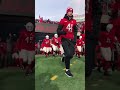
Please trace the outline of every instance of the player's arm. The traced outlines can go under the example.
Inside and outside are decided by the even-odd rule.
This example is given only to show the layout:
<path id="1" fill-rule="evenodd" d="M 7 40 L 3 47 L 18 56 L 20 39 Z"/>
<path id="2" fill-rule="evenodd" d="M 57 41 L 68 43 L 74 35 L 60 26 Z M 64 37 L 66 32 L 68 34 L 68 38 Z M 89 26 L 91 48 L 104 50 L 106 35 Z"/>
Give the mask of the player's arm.
<path id="1" fill-rule="evenodd" d="M 58 26 L 57 30 L 57 34 L 60 35 L 65 35 L 67 33 L 61 29 L 63 29 L 63 20 L 61 20 Z"/>

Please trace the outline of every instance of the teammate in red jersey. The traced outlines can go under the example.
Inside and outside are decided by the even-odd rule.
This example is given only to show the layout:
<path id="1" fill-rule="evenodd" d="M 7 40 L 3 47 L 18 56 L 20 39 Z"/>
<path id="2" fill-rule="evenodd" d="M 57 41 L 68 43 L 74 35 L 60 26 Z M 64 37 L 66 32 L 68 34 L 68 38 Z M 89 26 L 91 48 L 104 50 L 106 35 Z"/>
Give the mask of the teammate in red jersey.
<path id="1" fill-rule="evenodd" d="M 59 54 L 60 50 L 61 40 L 56 33 L 55 35 L 54 33 L 54 36 L 51 41 L 51 45 L 53 50 L 53 55 L 58 54 Z"/>
<path id="2" fill-rule="evenodd" d="M 43 43 L 44 47 L 43 45 L 43 50 L 46 56 L 47 57 L 52 50 L 49 37 L 47 34 L 44 40 L 43 39 Z"/>
<path id="3" fill-rule="evenodd" d="M 78 40 L 77 38 L 76 46 L 78 53 L 77 52 L 78 57 L 79 59 L 82 51 L 83 40 L 82 42 L 82 36 L 80 36 Z"/>
<path id="4" fill-rule="evenodd" d="M 106 28 L 107 31 L 104 31 L 100 32 L 99 40 L 99 44 L 101 47 L 100 46 L 102 56 L 103 58 L 102 62 L 103 62 L 104 75 L 109 75 L 109 72 L 108 71 L 111 67 L 111 62 L 112 52 L 111 48 L 112 48 L 115 41 L 115 37 L 112 35 L 111 35 L 110 31 L 113 27 L 113 25 L 112 24 L 108 24 Z"/>
<path id="5" fill-rule="evenodd" d="M 20 57 L 20 63 L 21 67 L 24 63 L 24 66 L 27 62 L 26 72 L 26 75 L 29 75 L 31 73 L 32 67 L 31 69 L 32 63 L 33 61 L 34 63 L 35 49 L 34 45 L 35 39 L 35 34 L 33 30 L 34 30 L 34 25 L 30 22 L 29 22 L 25 25 L 26 29 L 21 32 L 19 38 L 18 43 L 19 43 Z"/>
<path id="6" fill-rule="evenodd" d="M 73 77 L 73 76 L 70 70 L 70 61 L 73 57 L 75 50 L 74 45 L 75 47 L 77 36 L 77 24 L 75 19 L 73 19 L 73 9 L 72 8 L 68 8 L 65 15 L 63 19 L 61 19 L 61 21 L 59 23 L 57 31 L 58 34 L 61 38 L 62 44 L 64 51 L 64 58 L 63 56 L 62 61 L 65 61 L 66 71 L 65 69 L 65 74 L 69 77 Z"/>

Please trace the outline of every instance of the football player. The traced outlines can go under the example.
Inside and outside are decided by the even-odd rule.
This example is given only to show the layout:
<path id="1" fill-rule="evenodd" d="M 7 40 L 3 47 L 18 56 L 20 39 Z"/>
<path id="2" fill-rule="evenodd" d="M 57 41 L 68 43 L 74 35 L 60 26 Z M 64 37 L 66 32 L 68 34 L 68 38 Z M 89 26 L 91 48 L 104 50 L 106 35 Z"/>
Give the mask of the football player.
<path id="1" fill-rule="evenodd" d="M 54 36 L 51 40 L 51 45 L 53 49 L 53 56 L 55 56 L 55 54 L 59 54 L 60 50 L 61 41 L 57 34 L 54 34 Z"/>
<path id="2" fill-rule="evenodd" d="M 20 57 L 20 65 L 23 69 L 24 68 L 23 65 L 26 66 L 26 75 L 29 75 L 30 74 L 32 70 L 31 66 L 34 66 L 32 65 L 34 61 L 35 51 L 35 45 L 34 47 L 35 43 L 34 44 L 35 40 L 34 25 L 30 22 L 29 22 L 25 25 L 25 29 L 21 31 L 18 42 L 19 43 Z"/>
<path id="3" fill-rule="evenodd" d="M 83 40 L 82 42 L 82 36 L 80 36 L 78 40 L 77 38 L 77 42 L 76 45 L 78 53 L 77 54 L 79 59 L 82 51 Z"/>
<path id="4" fill-rule="evenodd" d="M 61 37 L 62 45 L 64 52 L 64 58 L 63 56 L 62 61 L 65 61 L 65 68 L 66 66 L 65 74 L 69 77 L 73 77 L 73 75 L 70 70 L 70 60 L 72 59 L 75 52 L 75 48 L 74 47 L 76 43 L 77 35 L 77 24 L 75 19 L 73 19 L 73 9 L 71 8 L 67 8 L 66 14 L 65 15 L 63 19 L 61 19 L 61 21 L 59 23 L 57 30 L 57 34 Z"/>
<path id="5" fill-rule="evenodd" d="M 42 50 L 43 50 L 46 56 L 47 57 L 52 50 L 49 37 L 50 36 L 46 35 L 44 40 L 43 41 L 43 45 L 44 45 Z"/>
<path id="6" fill-rule="evenodd" d="M 113 35 L 112 36 L 110 32 L 113 27 L 113 25 L 112 24 L 108 24 L 106 28 L 107 31 L 104 31 L 100 32 L 99 41 L 99 46 L 102 46 L 100 48 L 103 59 L 102 61 L 103 63 L 104 75 L 109 75 L 109 71 L 107 71 L 111 69 L 111 62 L 112 52 L 111 48 L 113 45 L 115 41 L 115 37 Z"/>

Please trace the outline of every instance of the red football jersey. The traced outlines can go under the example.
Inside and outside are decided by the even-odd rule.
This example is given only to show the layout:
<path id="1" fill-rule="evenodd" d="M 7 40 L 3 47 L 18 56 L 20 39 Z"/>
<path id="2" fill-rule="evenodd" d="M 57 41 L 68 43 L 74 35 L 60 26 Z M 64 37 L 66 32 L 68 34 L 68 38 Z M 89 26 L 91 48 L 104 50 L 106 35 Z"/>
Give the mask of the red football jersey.
<path id="1" fill-rule="evenodd" d="M 104 31 L 102 32 L 100 32 L 99 40 L 101 44 L 101 47 L 111 47 L 112 49 L 113 46 L 114 41 L 115 43 L 115 37 L 112 35 L 110 35 L 112 34 Z"/>
<path id="2" fill-rule="evenodd" d="M 71 20 L 70 21 L 65 18 L 61 19 L 61 20 L 59 24 L 62 25 L 63 25 L 63 31 L 67 32 L 66 33 L 66 35 L 61 35 L 61 38 L 64 38 L 62 37 L 69 39 L 74 39 L 74 31 L 73 26 L 76 25 L 76 20 L 73 19 Z"/>
<path id="3" fill-rule="evenodd" d="M 30 32 L 26 30 L 24 30 L 20 33 L 19 42 L 18 40 L 19 44 L 19 48 L 22 49 L 28 50 L 32 51 L 35 50 L 35 45 L 34 47 L 35 43 L 34 45 L 35 39 L 35 33 L 34 32 Z"/>
<path id="4" fill-rule="evenodd" d="M 50 43 L 50 39 L 45 39 L 43 40 L 43 44 L 44 46 L 42 47 L 51 47 Z"/>
<path id="5" fill-rule="evenodd" d="M 43 48 L 44 47 L 44 43 L 42 41 L 40 48 Z"/>
<path id="6" fill-rule="evenodd" d="M 83 44 L 83 43 L 82 39 L 77 39 L 77 41 L 76 45 L 78 46 L 82 46 Z"/>
<path id="7" fill-rule="evenodd" d="M 52 44 L 56 45 L 57 46 L 61 44 L 61 40 L 59 36 L 58 38 L 53 37 L 52 40 Z"/>
<path id="8" fill-rule="evenodd" d="M 81 34 L 83 42 L 84 40 L 85 42 L 85 34 Z"/>

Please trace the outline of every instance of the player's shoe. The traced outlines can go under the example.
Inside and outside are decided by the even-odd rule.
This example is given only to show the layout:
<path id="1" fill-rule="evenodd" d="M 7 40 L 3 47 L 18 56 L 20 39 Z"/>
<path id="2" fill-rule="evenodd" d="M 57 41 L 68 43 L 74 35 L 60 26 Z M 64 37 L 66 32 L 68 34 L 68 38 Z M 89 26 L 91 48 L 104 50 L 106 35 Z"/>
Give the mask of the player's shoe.
<path id="1" fill-rule="evenodd" d="M 72 72 L 71 74 L 70 70 L 66 71 L 65 70 L 65 74 L 69 77 L 73 77 Z"/>

